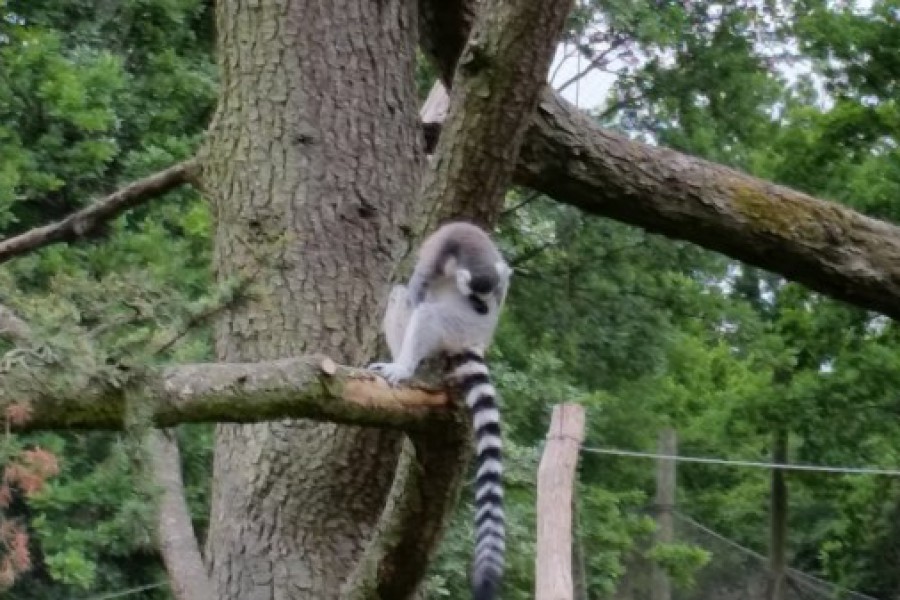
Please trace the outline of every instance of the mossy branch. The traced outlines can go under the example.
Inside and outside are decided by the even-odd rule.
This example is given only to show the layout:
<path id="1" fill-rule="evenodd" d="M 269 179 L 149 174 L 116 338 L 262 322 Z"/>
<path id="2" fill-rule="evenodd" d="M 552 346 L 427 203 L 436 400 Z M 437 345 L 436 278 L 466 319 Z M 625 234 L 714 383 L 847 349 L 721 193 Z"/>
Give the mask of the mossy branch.
<path id="1" fill-rule="evenodd" d="M 429 431 L 453 421 L 447 395 L 441 391 L 415 387 L 390 388 L 384 381 L 367 371 L 341 366 L 323 356 L 308 356 L 258 363 L 214 363 L 175 366 L 127 377 L 128 399 L 146 403 L 140 412 L 149 416 L 156 427 L 169 427 L 183 423 L 214 422 L 248 423 L 294 418 L 304 418 L 346 424 L 390 428 L 411 431 Z M 43 377 L 31 377 L 28 389 L 0 395 L 16 402 L 28 402 L 32 415 L 27 423 L 14 426 L 13 430 L 66 429 L 123 429 L 127 412 L 126 391 L 120 381 L 104 383 L 96 378 L 83 378 L 90 383 L 69 387 L 42 385 Z"/>

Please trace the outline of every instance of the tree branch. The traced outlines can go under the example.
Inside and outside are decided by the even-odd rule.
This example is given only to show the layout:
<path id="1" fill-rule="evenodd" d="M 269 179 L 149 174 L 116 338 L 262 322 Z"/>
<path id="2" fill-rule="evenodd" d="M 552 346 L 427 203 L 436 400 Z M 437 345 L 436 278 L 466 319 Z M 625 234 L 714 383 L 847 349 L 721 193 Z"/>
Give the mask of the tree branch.
<path id="1" fill-rule="evenodd" d="M 437 208 L 438 213 L 427 219 L 429 225 L 461 216 L 486 226 L 492 226 L 498 218 L 528 124 L 544 84 L 556 44 L 572 3 L 567 0 L 496 0 L 482 4 L 453 76 L 448 111 L 435 152 L 435 168 L 426 176 L 424 206 Z M 456 22 L 467 22 L 464 10 Z M 443 10 L 432 7 L 432 13 Z"/>
<path id="2" fill-rule="evenodd" d="M 429 226 L 441 220 L 463 216 L 491 227 L 498 219 L 529 118 L 533 112 L 552 57 L 552 52 L 571 3 L 554 0 L 490 0 L 481 4 L 470 38 L 467 25 L 460 39 L 442 40 L 435 36 L 425 43 L 465 44 L 462 63 L 453 75 L 453 92 L 448 101 L 439 86 L 434 89 L 420 115 L 427 128 L 429 122 L 444 120 L 444 127 L 434 152 L 433 169 L 426 174 L 421 205 L 434 211 L 423 215 L 420 224 Z M 408 600 L 415 595 L 438 544 L 459 491 L 468 458 L 469 427 L 447 426 L 428 435 L 413 433 L 405 440 L 389 499 L 370 544 L 344 590 L 343 598 L 357 600 Z M 471 13 L 446 14 L 439 2 L 421 6 L 423 28 L 431 18 L 457 18 L 459 24 L 471 22 Z M 499 152 L 494 141 L 502 137 L 505 142 Z M 445 30 L 452 39 L 460 27 Z M 456 64 L 455 56 L 447 65 Z"/>
<path id="3" fill-rule="evenodd" d="M 527 137 L 516 174 L 516 181 L 592 214 L 605 216 L 675 238 L 683 239 L 777 273 L 827 295 L 895 317 L 900 316 L 900 228 L 886 222 L 875 220 L 838 204 L 817 199 L 710 162 L 667 149 L 640 144 L 603 128 L 548 89 Z"/>
<path id="4" fill-rule="evenodd" d="M 0 241 L 0 263 L 47 245 L 58 242 L 75 240 L 93 231 L 100 225 L 126 211 L 191 181 L 195 174 L 198 164 L 192 159 L 177 164 L 164 170 L 129 184 L 106 197 L 70 215 L 59 222 L 35 228 L 12 238 Z"/>
<path id="5" fill-rule="evenodd" d="M 862 215 L 848 208 L 803 194 L 673 150 L 641 144 L 604 128 L 547 87 L 525 138 L 514 178 L 517 182 L 592 214 L 613 218 L 669 237 L 685 240 L 787 277 L 826 295 L 891 316 L 900 318 L 900 227 Z M 446 0 L 438 10 L 423 15 L 448 14 L 447 23 L 423 17 L 423 36 L 437 35 L 437 30 L 453 24 L 464 26 L 465 20 L 457 16 L 469 13 L 471 0 Z M 459 54 L 459 47 L 422 43 L 440 68 Z M 442 39 L 457 40 L 461 32 L 442 32 Z"/>
<path id="6" fill-rule="evenodd" d="M 178 600 L 215 600 L 213 589 L 203 562 L 187 505 L 181 471 L 180 453 L 174 431 L 163 431 L 151 430 L 147 437 L 147 449 L 155 482 L 161 489 L 158 507 L 157 530 L 159 546 L 170 581 L 174 597 Z"/>
<path id="7" fill-rule="evenodd" d="M 446 393 L 419 387 L 392 388 L 369 372 L 335 365 L 331 360 L 318 355 L 257 363 L 220 363 L 177 366 L 146 374 L 128 394 L 146 404 L 139 408 L 158 427 L 169 427 L 181 423 L 216 422 L 248 423 L 290 418 L 305 418 L 347 424 L 427 432 L 444 426 L 453 419 Z M 33 377 L 33 389 L 17 392 L 11 400 L 30 403 L 32 418 L 16 430 L 63 429 L 123 429 L 127 409 L 124 389 L 98 383 L 54 389 L 48 385 L 41 387 L 44 377 Z"/>
<path id="8" fill-rule="evenodd" d="M 214 600 L 211 583 L 203 563 L 187 505 L 182 478 L 179 448 L 173 432 L 150 430 L 145 440 L 153 481 L 162 489 L 157 509 L 157 531 L 159 547 L 171 582 L 171 587 L 177 600 Z M 34 341 L 31 327 L 5 306 L 0 305 L 0 336 L 6 331 L 12 332 L 14 340 L 21 344 Z"/>
<path id="9" fill-rule="evenodd" d="M 456 420 L 452 425 L 428 434 L 415 433 L 404 440 L 394 481 L 378 529 L 357 568 L 346 585 L 342 600 L 393 599 L 412 599 L 425 576 L 456 502 L 471 453 L 468 411 L 461 404 L 455 412 Z"/>

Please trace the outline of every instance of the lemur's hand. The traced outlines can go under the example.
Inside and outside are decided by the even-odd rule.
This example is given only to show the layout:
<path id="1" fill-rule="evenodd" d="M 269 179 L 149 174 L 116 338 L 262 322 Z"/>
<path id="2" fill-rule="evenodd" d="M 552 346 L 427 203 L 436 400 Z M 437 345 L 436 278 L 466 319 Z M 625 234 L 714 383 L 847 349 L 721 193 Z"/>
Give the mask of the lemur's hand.
<path id="1" fill-rule="evenodd" d="M 404 380 L 410 379 L 413 374 L 411 370 L 403 364 L 397 363 L 374 363 L 368 366 L 368 370 L 372 371 L 380 375 L 392 385 L 396 385 Z"/>

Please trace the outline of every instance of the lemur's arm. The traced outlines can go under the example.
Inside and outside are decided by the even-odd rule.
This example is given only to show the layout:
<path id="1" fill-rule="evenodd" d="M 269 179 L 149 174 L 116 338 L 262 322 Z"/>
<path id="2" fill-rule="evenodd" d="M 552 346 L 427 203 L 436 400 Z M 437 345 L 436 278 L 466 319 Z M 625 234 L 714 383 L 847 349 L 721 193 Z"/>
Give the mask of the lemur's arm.
<path id="1" fill-rule="evenodd" d="M 392 363 L 374 363 L 368 368 L 378 373 L 391 383 L 395 384 L 412 377 L 416 369 L 423 360 L 437 353 L 441 344 L 444 324 L 439 315 L 435 314 L 436 304 L 422 304 L 410 310 L 407 302 L 403 301 L 395 304 L 389 303 L 389 313 L 385 318 L 385 333 L 392 355 Z M 392 300 L 395 293 L 405 295 L 405 290 L 398 292 L 394 289 Z M 390 314 L 393 308 L 395 314 Z"/>
<path id="2" fill-rule="evenodd" d="M 404 335 L 412 313 L 413 308 L 410 302 L 406 287 L 402 285 L 397 285 L 392 288 L 382 325 L 392 360 L 396 361 L 401 352 Z"/>

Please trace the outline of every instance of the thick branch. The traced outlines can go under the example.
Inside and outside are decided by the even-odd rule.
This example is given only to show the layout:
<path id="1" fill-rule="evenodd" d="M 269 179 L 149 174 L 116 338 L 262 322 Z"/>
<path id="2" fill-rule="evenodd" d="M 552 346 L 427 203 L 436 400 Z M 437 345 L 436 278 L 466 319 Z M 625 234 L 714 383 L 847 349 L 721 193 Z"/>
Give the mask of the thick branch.
<path id="1" fill-rule="evenodd" d="M 598 126 L 595 121 L 546 87 L 537 112 L 528 130 L 515 174 L 515 181 L 592 214 L 609 217 L 657 233 L 688 241 L 784 276 L 834 298 L 895 317 L 900 316 L 900 228 L 865 216 L 838 204 L 817 199 L 710 162 L 669 150 L 635 142 Z M 465 26 L 471 0 L 450 0 L 437 9 L 421 11 L 424 16 L 450 15 L 445 22 L 429 18 L 423 19 L 423 35 L 457 40 L 461 32 L 452 35 L 437 30 L 455 24 Z M 442 47 L 422 42 L 440 68 L 459 55 L 459 45 Z M 425 5 L 434 4 L 433 0 L 422 0 Z"/>
<path id="2" fill-rule="evenodd" d="M 462 216 L 484 225 L 493 226 L 502 208 L 502 200 L 509 185 L 523 139 L 543 87 L 556 44 L 572 2 L 557 0 L 496 0 L 482 3 L 453 77 L 448 111 L 435 152 L 435 167 L 426 180 L 424 207 L 437 207 L 438 213 L 428 221 L 441 221 Z M 459 24 L 467 22 L 464 13 L 460 13 Z M 430 7 L 433 11 L 446 15 L 442 8 Z"/>
<path id="3" fill-rule="evenodd" d="M 454 424 L 427 434 L 413 434 L 404 441 L 393 485 L 378 530 L 353 576 L 348 581 L 343 600 L 392 599 L 407 599 L 414 598 L 424 578 L 455 505 L 470 456 L 468 413 L 461 406 Z"/>
<path id="4" fill-rule="evenodd" d="M 817 199 L 710 162 L 669 150 L 638 143 L 606 130 L 548 89 L 523 147 L 517 172 L 517 181 L 592 214 L 606 216 L 675 238 L 683 239 L 777 273 L 827 295 L 895 317 L 900 316 L 900 228 L 865 216 L 838 204 Z"/>
<path id="5" fill-rule="evenodd" d="M 131 183 L 108 196 L 70 215 L 59 222 L 33 229 L 14 237 L 0 241 L 0 263 L 47 245 L 58 242 L 75 240 L 93 231 L 103 223 L 112 219 L 124 212 L 182 185 L 190 182 L 196 170 L 195 160 L 187 160 L 147 177 Z"/>
<path id="6" fill-rule="evenodd" d="M 370 373 L 352 368 L 336 366 L 330 359 L 312 356 L 257 363 L 196 364 L 172 367 L 148 376 L 133 394 L 148 405 L 140 408 L 159 427 L 169 427 L 180 423 L 213 422 L 249 423 L 290 418 L 307 418 L 338 423 L 419 431 L 431 431 L 453 420 L 446 393 L 412 387 L 392 388 Z M 29 402 L 33 412 L 30 420 L 18 429 L 122 429 L 126 410 L 125 394 L 121 389 L 97 384 L 58 392 L 41 389 L 14 395 L 16 402 Z"/>

